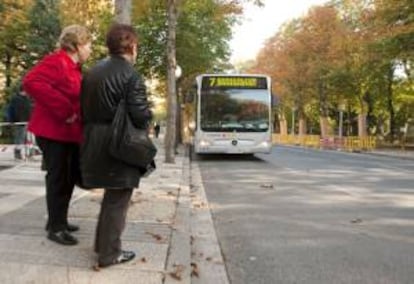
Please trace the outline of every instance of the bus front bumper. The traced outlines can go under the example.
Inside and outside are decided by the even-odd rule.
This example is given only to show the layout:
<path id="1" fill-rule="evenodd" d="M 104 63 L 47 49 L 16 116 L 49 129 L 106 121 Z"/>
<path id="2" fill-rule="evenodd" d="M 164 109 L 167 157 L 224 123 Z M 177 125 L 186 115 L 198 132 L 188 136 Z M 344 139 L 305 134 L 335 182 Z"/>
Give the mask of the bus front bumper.
<path id="1" fill-rule="evenodd" d="M 201 143 L 194 144 L 194 148 L 196 153 L 205 154 L 211 153 L 211 154 L 215 153 L 232 154 L 244 154 L 265 153 L 270 153 L 272 145 L 268 142 L 263 142 L 257 145 L 225 145 L 227 146 L 219 145 L 210 145 L 201 141 Z"/>

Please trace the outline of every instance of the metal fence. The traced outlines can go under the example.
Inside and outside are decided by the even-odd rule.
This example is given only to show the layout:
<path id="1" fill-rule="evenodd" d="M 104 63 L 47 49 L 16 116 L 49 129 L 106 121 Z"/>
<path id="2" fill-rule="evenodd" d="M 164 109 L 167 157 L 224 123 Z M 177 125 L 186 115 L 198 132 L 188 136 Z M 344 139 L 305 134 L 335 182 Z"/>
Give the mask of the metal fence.
<path id="1" fill-rule="evenodd" d="M 338 150 L 355 151 L 371 151 L 375 149 L 377 145 L 376 137 L 372 136 L 360 137 L 354 136 L 342 137 L 330 136 L 326 137 L 322 137 L 318 135 L 287 135 L 273 134 L 273 143 L 311 147 L 326 149 Z"/>
<path id="2" fill-rule="evenodd" d="M 36 144 L 35 138 L 33 134 L 27 130 L 27 122 L 18 122 L 14 123 L 6 122 L 0 122 L 0 152 L 7 152 L 16 159 L 27 160 L 41 153 L 40 149 Z"/>

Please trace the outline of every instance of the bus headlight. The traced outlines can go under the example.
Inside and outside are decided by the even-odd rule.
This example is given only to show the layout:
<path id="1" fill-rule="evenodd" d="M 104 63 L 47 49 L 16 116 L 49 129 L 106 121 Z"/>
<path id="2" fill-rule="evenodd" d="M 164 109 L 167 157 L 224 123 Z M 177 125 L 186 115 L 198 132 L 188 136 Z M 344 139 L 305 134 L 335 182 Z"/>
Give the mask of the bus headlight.
<path id="1" fill-rule="evenodd" d="M 258 146 L 262 148 L 270 148 L 271 146 L 271 145 L 269 141 L 265 141 L 261 142 Z"/>
<path id="2" fill-rule="evenodd" d="M 200 140 L 199 143 L 200 148 L 201 147 L 205 147 L 210 146 L 210 142 L 205 140 Z"/>

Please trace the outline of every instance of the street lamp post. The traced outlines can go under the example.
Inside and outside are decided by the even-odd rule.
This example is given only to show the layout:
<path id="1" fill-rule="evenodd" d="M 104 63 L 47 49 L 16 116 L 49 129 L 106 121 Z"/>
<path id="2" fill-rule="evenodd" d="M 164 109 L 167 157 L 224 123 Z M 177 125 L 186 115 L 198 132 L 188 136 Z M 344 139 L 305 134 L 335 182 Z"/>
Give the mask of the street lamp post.
<path id="1" fill-rule="evenodd" d="M 175 148 L 176 153 L 178 144 L 182 142 L 181 127 L 182 123 L 181 122 L 181 104 L 180 87 L 178 83 L 178 81 L 182 74 L 182 70 L 181 68 L 177 63 L 175 71 L 176 89 L 177 98 L 176 111 L 176 129 L 175 144 L 174 146 Z"/>
<path id="2" fill-rule="evenodd" d="M 338 134 L 339 138 L 342 138 L 343 134 L 343 113 L 345 109 L 345 107 L 346 107 L 344 103 L 340 103 L 338 107 L 339 109 L 339 123 Z"/>
<path id="3" fill-rule="evenodd" d="M 295 135 L 295 113 L 297 109 L 296 105 L 295 107 L 294 105 L 292 108 L 292 120 L 291 131 L 291 135 Z"/>

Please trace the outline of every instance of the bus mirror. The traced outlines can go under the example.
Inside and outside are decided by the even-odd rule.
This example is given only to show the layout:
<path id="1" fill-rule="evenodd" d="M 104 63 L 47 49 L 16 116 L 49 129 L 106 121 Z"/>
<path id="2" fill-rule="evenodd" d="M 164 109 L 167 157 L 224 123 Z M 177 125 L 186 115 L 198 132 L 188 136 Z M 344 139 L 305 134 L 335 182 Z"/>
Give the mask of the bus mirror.
<path id="1" fill-rule="evenodd" d="M 196 127 L 196 125 L 194 121 L 190 121 L 192 122 L 189 122 L 188 128 L 192 131 L 194 131 Z"/>

